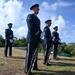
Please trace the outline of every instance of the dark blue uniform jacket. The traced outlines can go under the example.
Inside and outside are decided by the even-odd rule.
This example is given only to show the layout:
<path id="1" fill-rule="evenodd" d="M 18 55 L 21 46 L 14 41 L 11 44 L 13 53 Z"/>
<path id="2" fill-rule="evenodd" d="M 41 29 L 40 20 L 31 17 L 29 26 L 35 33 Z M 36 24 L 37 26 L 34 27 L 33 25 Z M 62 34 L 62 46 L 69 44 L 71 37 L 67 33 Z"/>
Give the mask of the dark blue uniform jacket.
<path id="1" fill-rule="evenodd" d="M 5 30 L 5 39 L 8 40 L 13 39 L 13 31 L 8 28 L 8 29 Z"/>
<path id="2" fill-rule="evenodd" d="M 58 32 L 54 31 L 52 34 L 52 36 L 53 42 L 58 43 L 59 43 L 59 39 L 60 40 Z"/>
<path id="3" fill-rule="evenodd" d="M 48 26 L 45 26 L 44 31 L 44 44 L 48 44 L 51 43 L 52 39 L 51 36 L 51 32 Z"/>
<path id="4" fill-rule="evenodd" d="M 38 43 L 40 41 L 40 37 L 42 30 L 41 32 L 40 25 L 40 21 L 36 15 L 34 14 L 29 14 L 27 17 L 26 21 L 27 23 L 28 28 L 27 41 L 28 42 Z"/>

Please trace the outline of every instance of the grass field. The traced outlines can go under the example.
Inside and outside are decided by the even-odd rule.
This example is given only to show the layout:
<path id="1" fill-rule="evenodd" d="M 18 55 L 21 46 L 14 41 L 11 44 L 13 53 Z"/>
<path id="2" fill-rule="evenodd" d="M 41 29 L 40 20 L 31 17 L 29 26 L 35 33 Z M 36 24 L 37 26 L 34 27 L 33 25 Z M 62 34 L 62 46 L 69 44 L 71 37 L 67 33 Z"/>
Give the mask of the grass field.
<path id="1" fill-rule="evenodd" d="M 42 53 L 40 54 L 39 52 L 38 63 L 39 71 L 34 71 L 32 70 L 33 75 L 75 75 L 75 58 L 69 57 L 59 57 L 59 60 L 53 60 L 51 55 L 50 60 L 51 65 L 49 66 L 47 66 L 43 65 L 43 54 Z M 4 48 L 0 48 L 0 75 L 26 75 L 24 72 L 25 58 L 25 54 L 26 52 L 22 50 L 14 49 L 13 47 L 13 57 L 11 58 L 5 58 L 3 52 L 4 54 Z"/>

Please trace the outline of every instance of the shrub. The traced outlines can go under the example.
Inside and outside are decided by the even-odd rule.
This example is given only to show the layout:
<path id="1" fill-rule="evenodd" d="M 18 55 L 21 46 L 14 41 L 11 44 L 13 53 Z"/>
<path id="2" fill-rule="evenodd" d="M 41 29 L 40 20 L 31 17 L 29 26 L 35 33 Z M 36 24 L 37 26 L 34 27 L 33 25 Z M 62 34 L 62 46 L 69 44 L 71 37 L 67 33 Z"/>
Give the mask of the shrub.
<path id="1" fill-rule="evenodd" d="M 73 44 L 68 45 L 64 44 L 60 46 L 59 47 L 59 52 L 58 53 L 60 54 L 64 52 L 68 54 L 70 54 L 70 56 L 75 56 L 75 45 Z"/>

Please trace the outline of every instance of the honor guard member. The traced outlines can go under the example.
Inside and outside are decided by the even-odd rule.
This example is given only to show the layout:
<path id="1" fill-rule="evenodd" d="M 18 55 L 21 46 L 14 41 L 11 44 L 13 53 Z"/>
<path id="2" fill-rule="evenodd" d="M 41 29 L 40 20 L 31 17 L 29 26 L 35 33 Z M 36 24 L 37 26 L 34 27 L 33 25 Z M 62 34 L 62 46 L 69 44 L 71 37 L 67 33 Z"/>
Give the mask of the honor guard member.
<path id="1" fill-rule="evenodd" d="M 12 26 L 12 23 L 8 23 L 8 29 L 5 29 L 5 45 L 4 56 L 7 57 L 8 49 L 9 46 L 9 55 L 11 58 L 12 54 L 12 49 L 13 37 L 13 31 L 11 30 Z"/>
<path id="2" fill-rule="evenodd" d="M 59 35 L 57 31 L 58 31 L 58 26 L 55 26 L 53 29 L 55 30 L 52 32 L 52 36 L 53 46 L 53 59 L 57 59 L 58 48 L 58 44 L 60 44 L 60 40 Z"/>
<path id="3" fill-rule="evenodd" d="M 49 51 L 50 48 L 52 43 L 51 32 L 49 28 L 50 27 L 52 23 L 51 24 L 51 20 L 47 20 L 46 22 L 45 20 L 46 26 L 44 28 L 44 64 L 46 65 L 50 64 L 48 63 L 46 64 L 47 59 Z"/>
<path id="4" fill-rule="evenodd" d="M 31 5 L 30 9 L 32 12 L 33 13 L 28 15 L 26 20 L 28 28 L 27 39 L 26 38 L 27 44 L 27 49 L 28 47 L 26 54 L 26 58 L 25 69 L 25 73 L 27 73 L 29 69 L 31 62 L 31 60 L 35 50 L 36 50 L 38 45 L 40 41 L 40 37 L 42 32 L 40 28 L 40 21 L 38 17 L 37 16 L 38 12 L 39 14 L 39 4 L 36 4 L 32 6 Z M 37 57 L 36 60 L 34 64 L 33 70 L 38 70 L 37 61 Z"/>

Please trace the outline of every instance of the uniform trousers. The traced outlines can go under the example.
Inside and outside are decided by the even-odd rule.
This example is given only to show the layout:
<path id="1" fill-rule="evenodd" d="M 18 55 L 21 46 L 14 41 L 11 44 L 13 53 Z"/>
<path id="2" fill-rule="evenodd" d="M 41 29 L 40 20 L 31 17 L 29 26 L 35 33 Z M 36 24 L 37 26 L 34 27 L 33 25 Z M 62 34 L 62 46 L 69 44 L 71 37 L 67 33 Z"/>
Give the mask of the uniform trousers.
<path id="1" fill-rule="evenodd" d="M 44 63 L 45 65 L 48 57 L 48 53 L 51 51 L 49 51 L 51 47 L 51 44 L 49 43 L 45 44 L 44 45 Z"/>
<path id="2" fill-rule="evenodd" d="M 56 41 L 53 46 L 53 59 L 56 59 L 57 58 L 58 48 L 58 43 Z"/>
<path id="3" fill-rule="evenodd" d="M 32 57 L 36 49 L 38 50 L 37 46 L 38 48 L 38 43 L 33 43 L 29 42 L 31 43 L 27 43 L 27 50 L 26 55 L 25 68 L 25 73 L 28 72 L 29 68 L 31 63 Z M 38 68 L 37 63 L 38 53 L 37 51 L 37 56 L 35 61 L 33 69 L 34 69 L 34 70 Z"/>
<path id="4" fill-rule="evenodd" d="M 5 45 L 4 56 L 7 57 L 8 49 L 9 47 L 9 56 L 12 56 L 12 42 L 11 44 L 9 40 L 5 40 Z"/>

